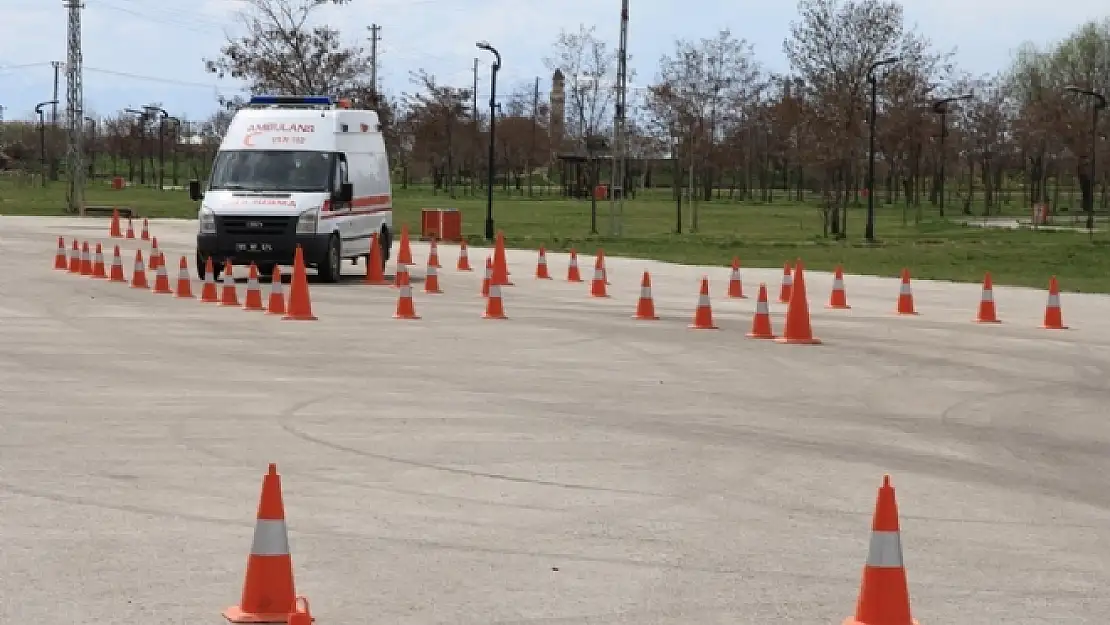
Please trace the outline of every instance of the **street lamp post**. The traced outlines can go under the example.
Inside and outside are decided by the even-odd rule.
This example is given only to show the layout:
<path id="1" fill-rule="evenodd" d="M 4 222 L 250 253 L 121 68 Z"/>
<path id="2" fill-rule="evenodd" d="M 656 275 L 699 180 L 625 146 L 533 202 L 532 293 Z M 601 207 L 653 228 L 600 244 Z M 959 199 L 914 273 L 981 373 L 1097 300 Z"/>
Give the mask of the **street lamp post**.
<path id="1" fill-rule="evenodd" d="M 491 117 L 490 121 L 488 159 L 487 198 L 485 229 L 485 236 L 487 240 L 493 240 L 494 236 L 493 203 L 493 191 L 495 176 L 495 136 L 496 114 L 496 78 L 502 62 L 500 53 L 492 45 L 485 41 L 480 41 L 475 44 L 477 48 L 494 54 L 495 60 L 491 67 L 491 80 L 489 105 Z"/>
<path id="2" fill-rule="evenodd" d="M 140 184 L 146 184 L 145 166 L 146 138 L 146 122 L 148 118 L 148 113 L 144 111 L 131 108 L 125 108 L 124 111 L 137 116 L 139 135 L 139 145 L 138 147 Z M 134 171 L 133 166 L 133 155 L 132 162 L 130 166 L 129 178 L 133 177 Z M 132 178 L 128 183 L 134 183 Z M 131 154 L 134 155 L 134 150 Z"/>
<path id="3" fill-rule="evenodd" d="M 1089 233 L 1093 233 L 1094 226 L 1095 183 L 1097 174 L 1096 159 L 1098 144 L 1098 123 L 1099 111 L 1107 107 L 1107 99 L 1101 94 L 1094 91 L 1073 86 L 1066 86 L 1065 89 L 1070 92 L 1087 96 L 1095 100 L 1092 113 L 1091 142 L 1091 152 L 1089 166 L 1089 180 L 1090 190 L 1087 200 L 1087 219 L 1086 226 Z"/>
<path id="4" fill-rule="evenodd" d="M 172 186 L 177 187 L 179 182 L 178 169 L 178 145 L 180 137 L 180 129 L 181 123 L 180 119 L 174 116 L 167 116 L 166 119 L 172 122 L 173 134 L 171 148 L 172 176 Z"/>
<path id="5" fill-rule="evenodd" d="M 158 187 L 159 191 L 164 190 L 165 156 L 164 145 L 166 125 L 166 121 L 169 116 L 168 111 L 158 106 L 148 105 L 143 108 L 148 111 L 156 111 L 160 113 L 159 130 L 159 141 L 158 145 L 159 155 Z"/>
<path id="6" fill-rule="evenodd" d="M 58 100 L 53 100 L 38 103 L 34 109 L 39 119 L 40 151 L 40 171 L 42 178 L 42 186 L 46 187 L 46 161 L 45 116 L 43 109 L 46 106 L 59 104 Z"/>
<path id="7" fill-rule="evenodd" d="M 946 119 L 948 104 L 959 101 L 968 100 L 972 98 L 973 94 L 969 93 L 963 95 L 941 99 L 937 101 L 933 104 L 933 111 L 940 115 L 940 152 L 939 183 L 939 216 L 944 217 L 945 199 L 944 192 L 946 171 L 945 166 L 946 162 L 945 141 L 948 133 Z"/>
<path id="8" fill-rule="evenodd" d="M 867 215 L 865 231 L 865 239 L 869 242 L 874 242 L 874 178 L 875 156 L 875 130 L 877 111 L 877 80 L 874 72 L 878 67 L 895 63 L 899 60 L 898 57 L 889 57 L 872 63 L 869 67 L 867 73 L 867 79 L 871 86 L 870 103 L 869 132 L 869 159 L 867 181 Z"/>

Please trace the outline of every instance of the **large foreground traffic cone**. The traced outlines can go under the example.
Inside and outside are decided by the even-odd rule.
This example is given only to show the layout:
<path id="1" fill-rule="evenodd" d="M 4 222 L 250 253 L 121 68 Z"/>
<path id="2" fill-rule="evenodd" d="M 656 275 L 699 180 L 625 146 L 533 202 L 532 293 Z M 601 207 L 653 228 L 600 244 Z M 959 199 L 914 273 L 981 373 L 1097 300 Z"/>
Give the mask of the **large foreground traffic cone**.
<path id="1" fill-rule="evenodd" d="M 746 299 L 743 293 L 743 288 L 739 265 L 739 257 L 734 257 L 732 263 L 728 285 L 727 297 L 735 299 Z"/>
<path id="2" fill-rule="evenodd" d="M 317 320 L 317 317 L 313 315 L 306 270 L 304 263 L 303 249 L 299 244 L 296 248 L 289 295 L 287 305 L 287 311 L 282 320 L 300 320 L 304 321 Z"/>
<path id="3" fill-rule="evenodd" d="M 901 273 L 901 280 L 896 309 L 896 313 L 902 315 L 917 315 L 914 304 L 914 300 L 911 287 L 910 278 L 910 274 L 908 268 L 904 268 Z"/>
<path id="4" fill-rule="evenodd" d="M 759 287 L 755 314 L 754 315 L 750 332 L 745 335 L 749 338 L 760 339 L 772 339 L 776 338 L 773 333 L 772 325 L 770 316 L 767 289 L 765 283 L 760 283 Z"/>
<path id="5" fill-rule="evenodd" d="M 264 311 L 261 288 L 258 271 L 256 264 L 252 262 L 249 267 L 248 274 L 248 279 L 243 306 L 244 310 L 253 311 Z"/>
<path id="6" fill-rule="evenodd" d="M 830 309 L 851 309 L 846 300 L 846 293 L 844 283 L 844 278 L 841 264 L 837 265 L 835 269 L 833 284 L 829 302 L 826 307 Z"/>
<path id="7" fill-rule="evenodd" d="M 179 262 L 179 272 L 177 280 L 176 297 L 182 299 L 193 299 L 194 297 L 191 289 L 192 281 L 190 274 L 187 257 L 182 255 Z"/>
<path id="8" fill-rule="evenodd" d="M 606 287 L 607 283 L 604 268 L 604 256 L 599 252 L 595 259 L 595 264 L 593 277 L 590 286 L 590 294 L 592 297 L 603 298 L 609 297 Z"/>
<path id="9" fill-rule="evenodd" d="M 570 255 L 566 281 L 579 283 L 583 281 L 581 277 L 580 270 L 578 264 L 576 250 L 572 248 L 570 251 Z"/>
<path id="10" fill-rule="evenodd" d="M 472 271 L 472 268 L 469 262 L 467 245 L 464 239 L 460 244 L 460 248 L 459 255 L 456 266 L 456 271 Z"/>
<path id="11" fill-rule="evenodd" d="M 984 278 L 978 312 L 975 321 L 979 323 L 1001 323 L 997 316 L 996 308 L 993 296 L 993 283 L 990 273 L 986 272 Z"/>
<path id="12" fill-rule="evenodd" d="M 111 238 L 122 238 L 123 234 L 121 229 L 120 214 L 118 208 L 113 208 L 109 234 Z"/>
<path id="13" fill-rule="evenodd" d="M 173 294 L 170 284 L 165 263 L 161 263 L 155 271 L 155 279 L 152 291 L 156 294 Z"/>
<path id="14" fill-rule="evenodd" d="M 1062 320 L 1062 312 L 1060 300 L 1059 288 L 1056 276 L 1051 276 L 1049 284 L 1049 293 L 1042 327 L 1046 329 L 1067 329 Z"/>
<path id="15" fill-rule="evenodd" d="M 709 282 L 708 277 L 703 277 L 701 283 L 698 301 L 692 322 L 689 327 L 693 329 L 719 329 L 713 322 L 709 291 Z"/>
<path id="16" fill-rule="evenodd" d="M 149 288 L 149 285 L 146 276 L 143 258 L 141 250 L 136 250 L 133 272 L 131 283 L 131 288 Z"/>
<path id="17" fill-rule="evenodd" d="M 256 517 L 256 523 L 240 603 L 224 610 L 223 615 L 231 623 L 286 623 L 290 614 L 295 611 L 295 586 L 288 540 L 280 478 L 275 464 L 271 463 L 264 477 Z"/>
<path id="18" fill-rule="evenodd" d="M 109 280 L 112 282 L 127 282 L 124 274 L 122 257 L 120 247 L 117 245 L 114 246 L 112 264 L 109 273 Z"/>
<path id="19" fill-rule="evenodd" d="M 641 286 L 641 292 L 633 318 L 640 320 L 657 320 L 660 318 L 656 315 L 651 288 L 651 284 L 650 273 L 645 270 L 642 277 Z"/>
<path id="20" fill-rule="evenodd" d="M 237 287 L 233 273 L 233 267 L 229 259 L 225 263 L 222 278 L 222 282 L 219 305 L 224 306 L 232 306 L 237 307 L 240 305 L 237 292 Z"/>
<path id="21" fill-rule="evenodd" d="M 489 289 L 489 295 L 486 300 L 486 307 L 482 318 L 488 319 L 507 319 L 504 308 L 501 291 L 501 285 L 491 282 Z"/>
<path id="22" fill-rule="evenodd" d="M 821 340 L 813 336 L 807 296 L 804 279 L 804 272 L 801 260 L 795 264 L 795 272 L 792 282 L 791 295 L 786 314 L 786 318 L 782 336 L 776 339 L 777 342 L 792 344 L 821 344 Z"/>
<path id="23" fill-rule="evenodd" d="M 791 297 L 793 282 L 792 270 L 789 262 L 784 263 L 784 271 L 780 288 L 780 292 L 778 300 L 779 303 L 789 303 Z"/>
<path id="24" fill-rule="evenodd" d="M 57 270 L 64 271 L 68 270 L 67 254 L 64 237 L 58 237 L 58 246 L 54 261 L 54 269 Z"/>
<path id="25" fill-rule="evenodd" d="M 864 569 L 854 618 L 846 619 L 842 625 L 917 625 L 911 615 L 909 595 L 901 545 L 899 521 L 894 489 L 890 482 L 890 475 L 884 475 L 883 482 L 878 492 L 867 559 Z"/>
<path id="26" fill-rule="evenodd" d="M 219 300 L 217 286 L 215 282 L 214 262 L 212 256 L 206 257 L 204 278 L 202 286 L 201 302 L 206 303 L 217 303 Z"/>
<path id="27" fill-rule="evenodd" d="M 286 311 L 285 306 L 285 300 L 281 269 L 277 266 L 275 266 L 272 273 L 269 296 L 268 300 L 267 313 L 275 315 L 279 314 L 284 315 Z"/>
<path id="28" fill-rule="evenodd" d="M 407 224 L 403 224 L 402 226 L 397 259 L 396 261 L 397 265 L 410 265 L 414 264 L 412 258 L 411 246 L 408 228 Z"/>
<path id="29" fill-rule="evenodd" d="M 379 236 L 376 232 L 371 235 L 371 247 L 367 262 L 366 275 L 365 274 L 364 284 L 371 285 L 387 285 L 390 283 L 385 279 L 381 247 L 379 243 Z"/>
<path id="30" fill-rule="evenodd" d="M 98 242 L 95 247 L 95 250 L 93 258 L 92 277 L 100 279 L 105 279 L 108 277 L 106 271 L 103 254 L 103 248 L 102 244 Z"/>
<path id="31" fill-rule="evenodd" d="M 408 272 L 398 273 L 399 287 L 399 295 L 394 319 L 416 320 L 420 318 L 415 311 L 411 285 Z"/>

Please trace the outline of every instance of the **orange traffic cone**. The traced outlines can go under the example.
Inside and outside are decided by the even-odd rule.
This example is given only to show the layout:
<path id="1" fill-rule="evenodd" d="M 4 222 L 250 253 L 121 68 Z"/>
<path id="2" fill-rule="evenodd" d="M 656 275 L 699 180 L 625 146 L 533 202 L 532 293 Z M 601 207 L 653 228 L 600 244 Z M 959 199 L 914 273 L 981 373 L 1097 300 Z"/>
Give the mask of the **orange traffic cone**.
<path id="1" fill-rule="evenodd" d="M 287 304 L 287 311 L 282 320 L 300 320 L 304 321 L 317 320 L 317 316 L 313 316 L 306 269 L 304 264 L 303 249 L 298 245 L 295 252 L 289 297 Z"/>
<path id="2" fill-rule="evenodd" d="M 161 260 L 161 253 L 158 246 L 157 237 L 153 237 L 151 241 L 150 261 L 150 265 L 149 269 L 153 271 L 158 269 L 158 266 Z"/>
<path id="3" fill-rule="evenodd" d="M 396 261 L 397 265 L 411 265 L 413 264 L 409 232 L 407 224 L 402 224 L 398 256 Z"/>
<path id="4" fill-rule="evenodd" d="M 489 297 L 493 271 L 492 264 L 492 260 L 490 256 L 487 256 L 486 259 L 484 277 L 481 286 L 481 293 L 482 297 Z"/>
<path id="5" fill-rule="evenodd" d="M 551 278 L 549 273 L 545 250 L 544 246 L 541 245 L 538 252 L 538 257 L 535 275 L 536 279 L 550 280 Z"/>
<path id="6" fill-rule="evenodd" d="M 642 277 L 641 286 L 641 291 L 636 310 L 633 319 L 644 320 L 658 320 L 659 318 L 655 312 L 653 297 L 651 291 L 651 284 L 650 273 L 645 270 Z"/>
<path id="7" fill-rule="evenodd" d="M 109 274 L 109 280 L 112 282 L 126 282 L 126 279 L 124 275 L 123 264 L 120 247 L 118 245 L 114 247 L 112 263 Z"/>
<path id="8" fill-rule="evenodd" d="M 591 288 L 590 295 L 593 297 L 604 298 L 609 297 L 606 286 L 607 284 L 604 268 L 604 259 L 600 252 L 595 259 L 594 277 L 591 281 Z"/>
<path id="9" fill-rule="evenodd" d="M 169 281 L 165 264 L 163 263 L 158 266 L 155 275 L 155 279 L 153 287 L 153 293 L 158 294 L 173 294 Z"/>
<path id="10" fill-rule="evenodd" d="M 91 255 L 89 246 L 87 241 L 82 243 L 80 254 L 79 269 L 80 276 L 91 276 L 93 272 Z"/>
<path id="11" fill-rule="evenodd" d="M 908 268 L 903 268 L 901 275 L 901 281 L 897 303 L 896 313 L 902 315 L 917 315 L 914 305 L 914 301 L 910 281 L 910 274 Z"/>
<path id="12" fill-rule="evenodd" d="M 205 271 L 201 296 L 201 302 L 206 303 L 217 303 L 219 300 L 217 286 L 215 282 L 214 263 L 212 257 L 208 257 L 205 262 Z"/>
<path id="13" fill-rule="evenodd" d="M 779 300 L 778 298 L 779 303 L 789 303 L 791 297 L 793 282 L 792 272 L 790 263 L 786 262 L 784 265 L 784 271 L 780 289 Z"/>
<path id="14" fill-rule="evenodd" d="M 465 240 L 461 242 L 459 255 L 456 267 L 456 271 L 472 271 L 472 268 L 469 263 L 468 252 L 466 241 Z"/>
<path id="15" fill-rule="evenodd" d="M 100 279 L 105 279 L 108 277 L 105 269 L 102 244 L 98 242 L 95 247 L 95 251 L 93 259 L 92 277 Z"/>
<path id="16" fill-rule="evenodd" d="M 149 225 L 148 219 L 144 218 L 142 222 L 142 227 L 140 237 L 141 240 L 146 241 L 150 240 Z"/>
<path id="17" fill-rule="evenodd" d="M 128 217 L 128 224 L 125 237 L 127 239 L 134 239 L 136 238 L 131 217 Z"/>
<path id="18" fill-rule="evenodd" d="M 271 283 L 267 309 L 267 314 L 285 314 L 285 300 L 282 279 L 281 268 L 275 265 L 271 279 Z"/>
<path id="19" fill-rule="evenodd" d="M 742 279 L 739 268 L 739 261 L 738 257 L 734 257 L 732 264 L 728 286 L 727 297 L 735 299 L 746 299 L 743 293 Z"/>
<path id="20" fill-rule="evenodd" d="M 233 273 L 233 267 L 230 261 L 225 261 L 224 269 L 223 271 L 219 305 L 224 306 L 233 306 L 237 307 L 240 305 L 237 294 L 237 288 Z"/>
<path id="21" fill-rule="evenodd" d="M 381 248 L 379 242 L 379 236 L 376 232 L 371 235 L 371 247 L 369 256 L 367 262 L 366 272 L 364 284 L 371 285 L 388 285 L 389 283 L 385 278 L 383 265 Z"/>
<path id="22" fill-rule="evenodd" d="M 429 263 L 426 272 L 424 292 L 430 294 L 439 294 L 443 292 L 440 287 L 438 280 L 437 265 Z"/>
<path id="23" fill-rule="evenodd" d="M 901 546 L 899 521 L 894 488 L 891 484 L 889 475 L 884 475 L 882 485 L 879 489 L 873 519 L 869 550 L 863 574 L 854 618 L 846 619 L 842 625 L 917 625 L 911 615 L 910 602 Z"/>
<path id="24" fill-rule="evenodd" d="M 118 208 L 113 208 L 112 217 L 110 227 L 110 238 L 122 238 L 123 236 L 121 229 L 120 215 Z"/>
<path id="25" fill-rule="evenodd" d="M 187 257 L 182 255 L 179 262 L 179 274 L 177 280 L 176 297 L 182 299 L 190 299 L 194 298 L 191 288 L 192 281 L 190 275 Z"/>
<path id="26" fill-rule="evenodd" d="M 795 273 L 792 281 L 791 298 L 788 304 L 785 323 L 782 336 L 776 339 L 777 342 L 792 344 L 807 344 L 814 345 L 821 344 L 821 340 L 813 336 L 808 305 L 808 299 L 805 287 L 803 267 L 800 259 L 795 265 Z"/>
<path id="27" fill-rule="evenodd" d="M 395 314 L 394 318 L 399 319 L 416 320 L 420 318 L 415 311 L 411 285 L 407 271 L 402 273 L 398 272 L 399 286 L 399 295 Z"/>
<path id="28" fill-rule="evenodd" d="M 67 254 L 64 237 L 58 237 L 58 249 L 57 247 L 54 263 L 54 270 L 66 271 L 68 269 Z"/>
<path id="29" fill-rule="evenodd" d="M 271 463 L 264 477 L 256 517 L 256 523 L 240 603 L 224 610 L 223 615 L 231 623 L 286 623 L 290 613 L 295 611 L 295 586 L 288 540 L 280 478 L 275 464 Z"/>
<path id="30" fill-rule="evenodd" d="M 829 302 L 826 307 L 830 309 L 850 309 L 851 307 L 847 304 L 842 267 L 838 264 L 835 269 L 833 284 Z"/>
<path id="31" fill-rule="evenodd" d="M 582 282 L 582 280 L 578 264 L 576 250 L 572 248 L 570 251 L 570 256 L 567 274 L 567 282 Z"/>
<path id="32" fill-rule="evenodd" d="M 69 255 L 68 269 L 68 273 L 79 274 L 81 270 L 81 248 L 78 240 L 74 238 Z"/>
<path id="33" fill-rule="evenodd" d="M 311 615 L 309 604 L 306 597 L 300 596 L 295 599 L 295 607 L 293 612 L 288 615 L 287 625 L 312 625 L 314 619 Z"/>
<path id="34" fill-rule="evenodd" d="M 718 329 L 713 320 L 709 292 L 709 282 L 708 277 L 703 277 L 701 283 L 699 296 L 692 323 L 688 326 L 693 329 Z"/>
<path id="35" fill-rule="evenodd" d="M 146 278 L 145 269 L 141 250 L 137 250 L 134 263 L 133 276 L 132 275 L 131 286 L 133 288 L 150 288 Z"/>
<path id="36" fill-rule="evenodd" d="M 428 261 L 428 266 L 433 266 L 438 269 L 442 267 L 439 260 L 438 253 L 438 247 L 436 238 L 434 236 L 430 241 L 430 245 Z"/>
<path id="37" fill-rule="evenodd" d="M 595 263 L 600 263 L 602 273 L 602 277 L 606 285 L 611 285 L 607 278 L 607 267 L 605 261 L 605 254 L 603 248 L 598 248 L 596 255 L 596 259 Z"/>
<path id="38" fill-rule="evenodd" d="M 252 262 L 249 267 L 248 272 L 248 279 L 244 301 L 244 310 L 253 311 L 264 311 L 262 300 L 262 295 L 257 266 Z"/>
<path id="39" fill-rule="evenodd" d="M 482 318 L 491 319 L 507 319 L 504 309 L 501 291 L 501 285 L 491 282 L 489 295 L 486 301 L 486 308 Z"/>
<path id="40" fill-rule="evenodd" d="M 750 332 L 745 335 L 749 338 L 758 339 L 772 339 L 776 338 L 773 332 L 769 309 L 767 290 L 765 283 L 760 283 L 758 293 L 756 308 Z"/>
<path id="41" fill-rule="evenodd" d="M 514 284 L 510 280 L 503 232 L 499 231 L 496 236 L 493 258 L 493 275 L 491 279 L 491 285 L 496 284 L 502 286 L 511 286 Z"/>
<path id="42" fill-rule="evenodd" d="M 1046 329 L 1069 329 L 1063 324 L 1058 282 L 1056 276 L 1051 276 L 1049 284 L 1049 293 L 1042 327 Z"/>
<path id="43" fill-rule="evenodd" d="M 983 283 L 980 302 L 977 316 L 975 321 L 979 323 L 1001 323 L 997 316 L 996 308 L 993 296 L 993 284 L 990 273 L 986 272 Z"/>
<path id="44" fill-rule="evenodd" d="M 409 278 L 407 265 L 401 264 L 397 264 L 393 281 L 392 282 L 392 286 L 399 289 L 402 283 L 402 280 L 408 280 Z"/>

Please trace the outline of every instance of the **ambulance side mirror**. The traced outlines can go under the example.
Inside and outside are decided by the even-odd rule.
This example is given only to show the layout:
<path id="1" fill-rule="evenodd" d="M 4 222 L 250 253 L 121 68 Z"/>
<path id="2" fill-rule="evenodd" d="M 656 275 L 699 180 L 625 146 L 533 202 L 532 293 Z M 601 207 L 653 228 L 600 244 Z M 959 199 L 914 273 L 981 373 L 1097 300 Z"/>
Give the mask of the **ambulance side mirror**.
<path id="1" fill-rule="evenodd" d="M 353 184 L 349 182 L 342 183 L 339 191 L 335 193 L 333 199 L 338 202 L 351 202 L 353 199 Z"/>
<path id="2" fill-rule="evenodd" d="M 200 188 L 200 184 L 198 180 L 190 180 L 188 184 L 189 196 L 191 200 L 196 201 L 200 201 L 203 197 Z"/>

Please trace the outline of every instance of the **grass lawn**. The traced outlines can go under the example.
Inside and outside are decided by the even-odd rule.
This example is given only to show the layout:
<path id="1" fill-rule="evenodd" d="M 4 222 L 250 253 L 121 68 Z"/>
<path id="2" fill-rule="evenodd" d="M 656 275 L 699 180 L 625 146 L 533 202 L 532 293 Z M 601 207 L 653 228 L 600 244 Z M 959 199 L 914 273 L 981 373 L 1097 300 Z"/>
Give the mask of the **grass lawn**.
<path id="1" fill-rule="evenodd" d="M 848 215 L 850 239 L 841 241 L 821 237 L 820 217 L 816 207 L 784 202 L 766 205 L 720 201 L 699 204 L 699 232 L 690 234 L 690 207 L 684 203 L 684 234 L 675 234 L 675 208 L 667 192 L 625 203 L 622 237 L 609 237 L 609 202 L 598 202 L 598 235 L 590 235 L 590 202 L 551 197 L 533 200 L 496 192 L 493 217 L 511 247 L 534 248 L 544 244 L 550 251 L 574 248 L 589 254 L 601 247 L 609 254 L 693 264 L 727 265 L 735 254 L 745 266 L 780 266 L 786 261 L 801 257 L 809 269 L 830 270 L 840 262 L 849 273 L 895 276 L 906 266 L 914 277 L 978 282 L 989 269 L 996 283 L 1045 288 L 1049 275 L 1057 275 L 1065 291 L 1110 292 L 1110 237 L 1098 232 L 1092 240 L 1082 233 L 976 228 L 927 216 L 922 223 L 903 225 L 901 207 L 878 206 L 876 232 L 880 242 L 872 247 L 861 244 L 865 209 L 852 209 Z M 483 196 L 454 199 L 428 190 L 395 190 L 395 223 L 408 223 L 414 234 L 419 228 L 421 208 L 457 208 L 462 212 L 464 233 L 474 244 L 483 241 L 485 201 Z M 86 204 L 128 206 L 149 217 L 192 217 L 197 210 L 184 191 L 161 191 L 139 188 L 115 191 L 103 186 L 89 189 Z M 65 202 L 64 184 L 19 188 L 0 178 L 0 214 L 60 215 Z"/>

